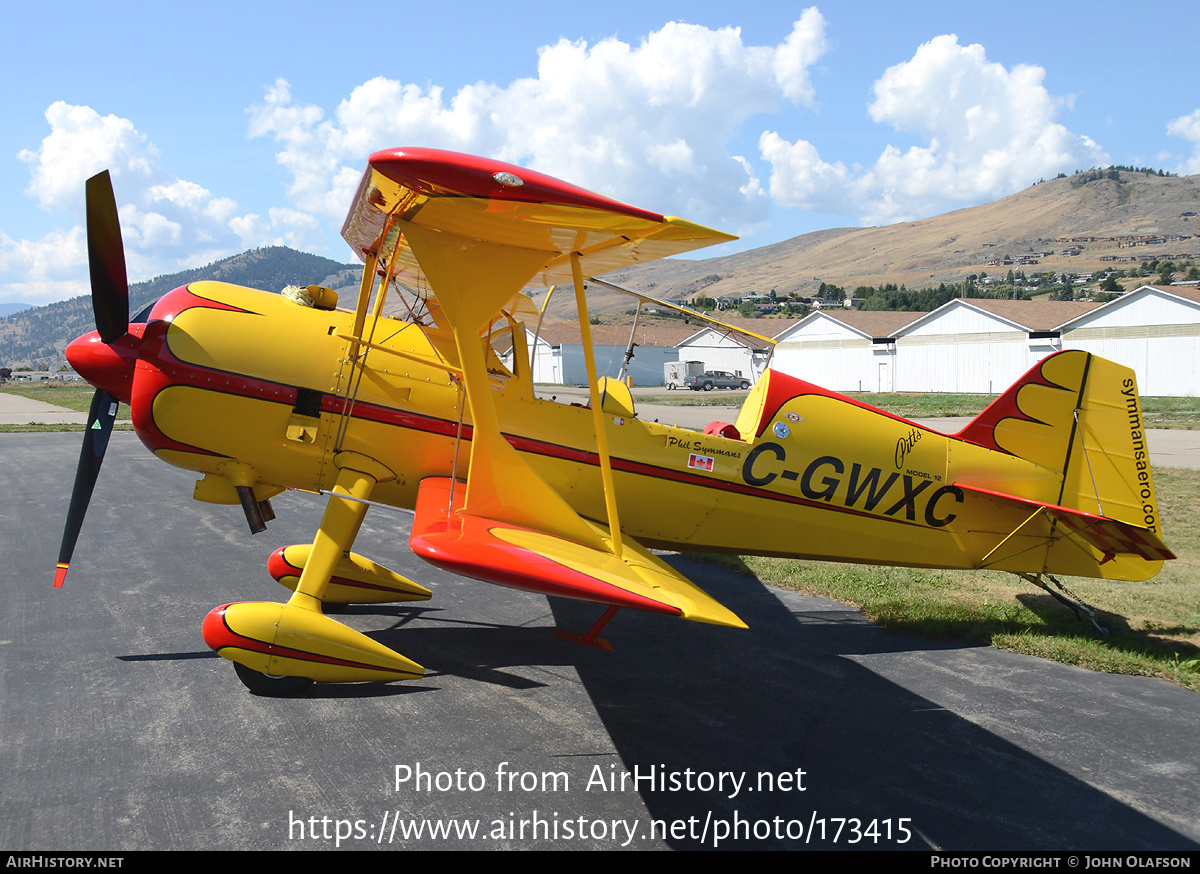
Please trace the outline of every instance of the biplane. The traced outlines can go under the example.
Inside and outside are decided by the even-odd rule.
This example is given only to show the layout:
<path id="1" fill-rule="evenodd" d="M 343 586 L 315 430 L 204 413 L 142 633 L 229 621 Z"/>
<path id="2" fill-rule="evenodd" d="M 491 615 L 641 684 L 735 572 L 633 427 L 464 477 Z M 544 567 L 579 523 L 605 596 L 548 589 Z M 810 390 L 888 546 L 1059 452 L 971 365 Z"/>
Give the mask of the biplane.
<path id="1" fill-rule="evenodd" d="M 627 205 L 519 166 L 444 151 L 402 147 L 372 154 L 341 233 L 365 266 L 357 299 L 340 309 L 334 291 L 314 286 L 285 296 L 209 281 L 176 288 L 131 318 L 119 221 L 107 172 L 87 181 L 87 225 L 96 329 L 68 346 L 69 361 L 95 388 L 54 585 L 65 579 L 119 403 L 129 404 L 135 433 L 160 460 L 199 473 L 194 499 L 241 506 L 251 531 L 262 531 L 273 517 L 270 498 L 290 488 L 328 497 L 312 543 L 281 547 L 268 560 L 269 571 L 292 592 L 286 603 L 244 602 L 219 605 L 203 620 L 203 638 L 256 694 L 293 694 L 312 682 L 393 681 L 423 676 L 422 666 L 328 616 L 333 604 L 398 602 L 430 599 L 430 590 L 352 551 L 357 532 L 372 503 L 412 509 L 411 551 L 439 568 L 500 585 L 589 601 L 606 608 L 593 627 L 574 639 L 605 648 L 600 632 L 620 608 L 636 609 L 726 626 L 746 627 L 736 615 L 655 554 L 655 550 L 703 550 L 877 564 L 1011 571 L 1039 585 L 1053 573 L 1140 581 L 1173 556 L 1163 542 L 1133 372 L 1082 351 L 1063 351 L 1042 361 L 957 435 L 943 434 L 771 369 L 757 381 L 735 420 L 696 432 L 640 419 L 627 383 L 595 372 L 584 281 L 596 274 L 730 240 L 725 233 Z M 523 289 L 538 285 L 573 289 L 587 365 L 590 403 L 574 406 L 535 396 L 527 335 L 541 315 Z M 403 315 L 384 315 L 389 294 Z M 512 346 L 511 366 L 496 351 Z"/>

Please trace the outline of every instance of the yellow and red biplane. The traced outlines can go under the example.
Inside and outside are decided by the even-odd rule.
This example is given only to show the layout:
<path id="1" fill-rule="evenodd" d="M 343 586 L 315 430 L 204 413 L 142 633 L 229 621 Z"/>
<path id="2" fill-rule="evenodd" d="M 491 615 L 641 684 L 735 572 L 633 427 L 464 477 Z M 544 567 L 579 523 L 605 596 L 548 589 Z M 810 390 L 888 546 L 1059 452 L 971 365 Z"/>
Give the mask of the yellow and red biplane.
<path id="1" fill-rule="evenodd" d="M 338 309 L 335 293 L 313 285 L 297 298 L 204 281 L 174 290 L 131 318 L 117 210 L 107 172 L 88 181 L 89 256 L 97 330 L 70 344 L 67 358 L 96 387 L 54 585 L 64 579 L 119 403 L 129 404 L 136 434 L 162 461 L 199 472 L 196 500 L 241 505 L 253 532 L 273 518 L 269 498 L 291 487 L 330 496 L 313 543 L 281 548 L 268 561 L 272 574 L 293 592 L 287 603 L 243 602 L 216 607 L 203 622 L 203 637 L 257 694 L 292 694 L 310 683 L 407 679 L 423 676 L 422 666 L 325 615 L 324 604 L 424 600 L 430 590 L 350 551 L 371 502 L 414 509 L 410 549 L 439 568 L 502 585 L 591 601 L 609 608 L 581 642 L 606 647 L 598 632 L 623 607 L 739 628 L 742 620 L 654 554 L 652 549 L 716 551 L 922 567 L 1001 569 L 1041 584 L 1049 573 L 1136 580 L 1151 577 L 1172 554 L 1163 544 L 1134 375 L 1131 370 L 1080 351 L 1063 351 L 1044 360 L 957 435 L 946 435 L 769 369 L 749 394 L 736 420 L 701 433 L 638 420 L 627 384 L 595 373 L 583 281 L 596 274 L 733 239 L 723 233 L 620 203 L 519 166 L 442 151 L 407 147 L 372 154 L 342 234 L 366 265 L 355 308 Z M 568 405 L 535 397 L 525 328 L 539 317 L 523 289 L 532 283 L 573 286 L 588 369 L 590 405 Z M 405 303 L 403 319 L 382 314 L 389 292 Z M 495 351 L 512 345 L 511 368 Z"/>

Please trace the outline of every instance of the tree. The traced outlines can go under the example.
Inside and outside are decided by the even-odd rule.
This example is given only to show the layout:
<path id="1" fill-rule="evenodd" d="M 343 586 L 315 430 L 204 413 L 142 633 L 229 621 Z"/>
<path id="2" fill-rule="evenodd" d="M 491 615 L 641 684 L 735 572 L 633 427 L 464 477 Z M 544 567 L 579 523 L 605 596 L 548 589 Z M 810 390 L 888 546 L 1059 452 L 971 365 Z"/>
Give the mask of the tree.
<path id="1" fill-rule="evenodd" d="M 818 291 L 818 298 L 823 301 L 827 301 L 841 303 L 845 298 L 845 292 L 843 288 L 835 285 L 822 282 Z"/>
<path id="2" fill-rule="evenodd" d="M 1061 286 L 1060 290 L 1051 295 L 1051 300 L 1069 301 L 1074 300 L 1074 283 L 1075 277 L 1071 274 L 1064 274 L 1062 278 Z"/>

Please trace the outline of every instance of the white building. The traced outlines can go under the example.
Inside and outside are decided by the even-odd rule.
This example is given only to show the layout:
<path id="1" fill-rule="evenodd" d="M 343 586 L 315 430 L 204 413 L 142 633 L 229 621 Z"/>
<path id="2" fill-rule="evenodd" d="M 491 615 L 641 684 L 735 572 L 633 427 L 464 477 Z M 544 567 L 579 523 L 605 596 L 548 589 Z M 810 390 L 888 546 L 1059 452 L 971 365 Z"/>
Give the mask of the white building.
<path id="1" fill-rule="evenodd" d="M 770 367 L 836 391 L 1001 393 L 1044 357 L 1063 348 L 1083 349 L 1134 369 L 1141 394 L 1149 396 L 1200 396 L 1200 289 L 1194 286 L 1143 286 L 1109 303 L 956 299 L 929 313 L 822 310 L 793 323 L 776 320 L 730 320 L 734 325 L 765 335 L 775 330 L 776 346 Z M 706 369 L 730 371 L 757 380 L 767 360 L 769 345 L 736 333 L 708 327 L 701 329 L 640 326 L 634 384 L 661 385 L 663 361 L 702 360 Z M 573 342 L 547 325 L 539 342 L 537 381 L 584 382 L 576 325 Z M 596 347 L 602 374 L 616 375 L 627 341 L 630 327 L 596 326 Z"/>
<path id="2" fill-rule="evenodd" d="M 1200 290 L 1194 286 L 1143 286 L 1061 326 L 1061 348 L 1082 349 L 1132 368 L 1137 375 L 1139 393 L 1149 396 L 1200 396 Z"/>
<path id="3" fill-rule="evenodd" d="M 771 367 L 834 391 L 892 391 L 896 349 L 893 334 L 926 313 L 861 311 L 829 309 L 812 312 L 776 336 L 776 345 Z"/>
<path id="4" fill-rule="evenodd" d="M 851 312 L 814 312 L 780 335 L 773 367 L 836 391 L 894 391 L 999 394 L 1041 359 L 1061 349 L 1082 349 L 1133 368 L 1142 394 L 1150 396 L 1200 396 L 1200 290 L 1192 286 L 1143 286 L 1109 303 L 956 299 L 928 314 Z"/>
<path id="5" fill-rule="evenodd" d="M 586 368 L 579 326 L 575 323 L 542 325 L 533 357 L 533 378 L 536 383 L 583 385 L 587 383 Z M 677 344 L 694 333 L 690 327 L 669 325 L 639 325 L 632 337 L 635 347 L 629 370 L 634 385 L 663 385 L 664 363 L 679 360 Z M 591 329 L 598 376 L 618 377 L 631 338 L 631 326 L 595 325 Z M 527 346 L 534 349 L 534 333 L 527 330 Z M 511 351 L 504 356 L 506 366 L 511 367 Z"/>
<path id="6" fill-rule="evenodd" d="M 703 361 L 705 370 L 730 372 L 754 382 L 759 378 L 766 368 L 771 355 L 771 344 L 737 332 L 712 326 L 701 329 L 677 345 L 678 361 Z M 753 320 L 776 327 L 786 323 L 772 320 Z M 741 320 L 746 325 L 752 320 Z"/>
<path id="7" fill-rule="evenodd" d="M 1101 306 L 1096 303 L 989 299 L 955 299 L 894 333 L 896 362 L 893 389 L 897 391 L 998 394 L 1018 379 L 1038 361 L 1061 348 L 1060 325 Z"/>

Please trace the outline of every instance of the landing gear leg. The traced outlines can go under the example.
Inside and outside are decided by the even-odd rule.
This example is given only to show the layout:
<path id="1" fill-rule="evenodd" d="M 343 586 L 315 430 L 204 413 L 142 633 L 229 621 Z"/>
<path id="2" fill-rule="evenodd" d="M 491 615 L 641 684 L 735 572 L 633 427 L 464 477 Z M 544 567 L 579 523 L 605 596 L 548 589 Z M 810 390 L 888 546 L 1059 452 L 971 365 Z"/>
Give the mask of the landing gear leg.
<path id="1" fill-rule="evenodd" d="M 1087 619 L 1099 634 L 1106 637 L 1111 630 L 1096 619 L 1096 610 L 1092 607 L 1067 595 L 1074 595 L 1059 581 L 1050 574 L 1039 574 L 1035 576 L 1027 574 L 1017 574 L 1021 577 L 1043 589 L 1055 599 L 1069 608 L 1080 621 Z M 1061 591 L 1056 591 L 1047 585 L 1043 577 L 1048 578 Z"/>
<path id="2" fill-rule="evenodd" d="M 242 683 L 255 695 L 278 697 L 300 694 L 318 678 L 326 681 L 372 679 L 406 679 L 424 673 L 419 665 L 324 616 L 322 601 L 337 562 L 351 548 L 367 511 L 366 499 L 378 481 L 392 478 L 392 473 L 374 460 L 347 451 L 333 457 L 340 471 L 295 591 L 286 606 L 243 602 L 219 608 L 206 619 L 206 642 L 220 653 L 230 631 L 229 621 L 251 640 L 261 644 L 252 654 L 254 665 L 269 670 L 276 664 L 296 674 L 275 675 L 251 668 L 235 660 L 235 670 Z M 342 664 L 344 659 L 363 663 L 367 670 L 330 675 L 328 664 Z M 306 658 L 312 653 L 328 658 Z"/>
<path id="3" fill-rule="evenodd" d="M 392 478 L 392 473 L 370 459 L 348 453 L 340 453 L 335 458 L 341 469 L 307 560 L 289 604 L 322 613 L 321 603 L 338 559 L 352 547 L 367 510 L 365 499 L 369 497 L 377 481 Z"/>

